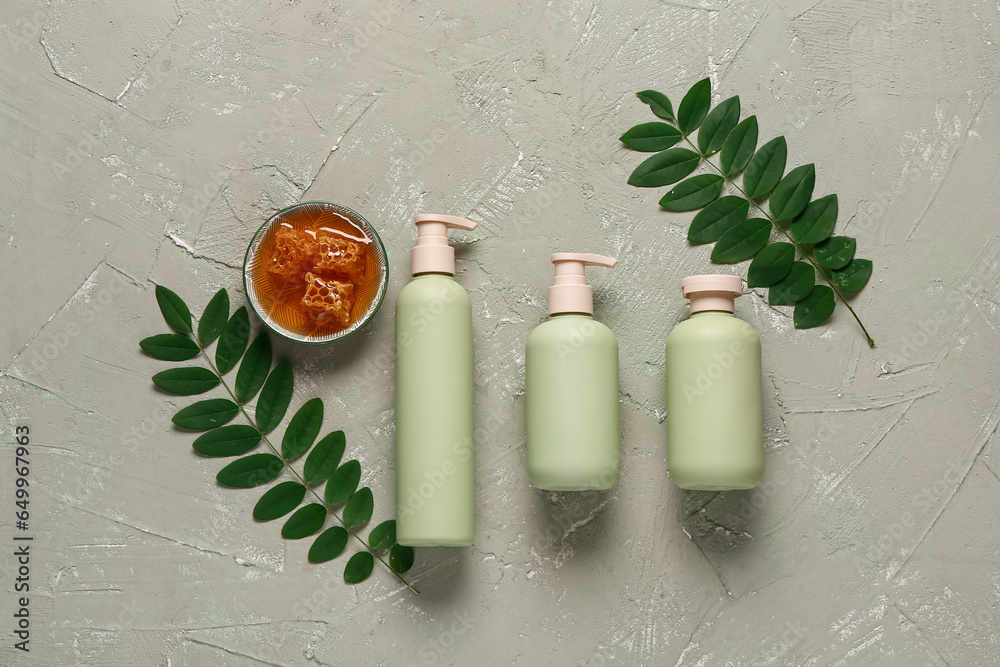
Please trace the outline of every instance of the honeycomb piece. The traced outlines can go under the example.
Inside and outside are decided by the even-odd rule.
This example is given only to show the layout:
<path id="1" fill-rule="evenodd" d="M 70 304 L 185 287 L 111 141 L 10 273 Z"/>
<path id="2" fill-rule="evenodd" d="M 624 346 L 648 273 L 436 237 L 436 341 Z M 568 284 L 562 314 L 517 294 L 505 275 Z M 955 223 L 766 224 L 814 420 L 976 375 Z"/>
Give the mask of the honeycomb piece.
<path id="1" fill-rule="evenodd" d="M 312 259 L 317 251 L 315 238 L 309 233 L 282 226 L 276 233 L 274 243 L 274 251 L 266 267 L 268 272 L 281 275 L 288 279 L 301 279 L 303 273 L 312 268 Z"/>
<path id="2" fill-rule="evenodd" d="M 329 323 L 334 322 L 344 327 L 349 323 L 354 287 L 353 283 L 336 280 L 327 280 L 320 277 L 311 272 L 307 272 L 304 277 L 307 285 L 306 292 L 302 299 L 302 304 L 313 311 L 312 315 L 313 319 L 320 323 Z"/>
<path id="3" fill-rule="evenodd" d="M 315 245 L 315 270 L 326 271 L 350 278 L 352 282 L 359 284 L 364 281 L 365 263 L 365 250 L 361 243 L 342 237 L 328 231 L 320 230 L 317 234 Z"/>

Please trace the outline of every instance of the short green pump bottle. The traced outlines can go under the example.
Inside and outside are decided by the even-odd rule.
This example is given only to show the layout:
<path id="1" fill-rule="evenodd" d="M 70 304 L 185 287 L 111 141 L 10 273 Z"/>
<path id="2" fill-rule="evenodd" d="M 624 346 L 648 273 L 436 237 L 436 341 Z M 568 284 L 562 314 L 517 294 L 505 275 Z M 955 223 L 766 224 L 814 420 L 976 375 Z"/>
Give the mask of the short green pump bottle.
<path id="1" fill-rule="evenodd" d="M 527 467 L 532 484 L 539 489 L 565 491 L 608 489 L 617 483 L 620 473 L 619 366 L 617 339 L 609 328 L 593 319 L 593 289 L 585 281 L 584 266 L 615 267 L 617 260 L 599 255 L 578 253 L 556 253 L 550 257 L 555 265 L 555 284 L 548 289 L 548 320 L 534 329 L 528 339 L 526 349 L 526 385 Z"/>
<path id="2" fill-rule="evenodd" d="M 666 398 L 667 402 L 668 466 L 671 477 L 679 488 L 699 490 L 729 490 L 753 488 L 761 481 L 764 468 L 761 354 L 760 340 L 751 326 L 734 315 L 734 299 L 743 294 L 742 278 L 732 275 L 696 275 L 681 279 L 682 294 L 690 300 L 691 317 L 675 326 L 666 340 Z"/>
<path id="3" fill-rule="evenodd" d="M 471 546 L 474 537 L 473 348 L 471 305 L 467 292 L 455 279 L 455 255 L 446 235 L 449 228 L 473 230 L 477 223 L 450 215 L 424 214 L 415 217 L 419 235 L 411 256 L 413 280 L 401 290 L 396 303 L 396 537 L 399 544 L 411 546 Z"/>

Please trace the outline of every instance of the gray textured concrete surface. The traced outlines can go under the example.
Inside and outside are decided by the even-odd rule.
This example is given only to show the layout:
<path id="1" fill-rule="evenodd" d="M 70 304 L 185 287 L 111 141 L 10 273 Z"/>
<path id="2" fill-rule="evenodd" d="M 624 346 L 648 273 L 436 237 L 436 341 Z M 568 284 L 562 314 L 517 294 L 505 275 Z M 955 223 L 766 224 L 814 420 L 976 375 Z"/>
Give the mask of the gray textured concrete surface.
<path id="1" fill-rule="evenodd" d="M 7 0 L 0 11 L 0 171 L 3 460 L 0 464 L 0 663 L 7 665 L 1000 665 L 1000 462 L 997 457 L 1000 246 L 996 237 L 1000 179 L 1000 7 L 986 2 L 822 0 L 461 2 L 264 0 L 86 2 Z M 306 563 L 307 542 L 282 541 L 277 524 L 255 524 L 249 513 L 260 492 L 223 489 L 213 479 L 222 462 L 200 459 L 168 417 L 188 400 L 163 396 L 148 379 L 167 365 L 139 354 L 139 339 L 166 330 L 153 299 L 154 282 L 172 287 L 199 311 L 222 285 L 242 304 L 240 265 L 249 237 L 271 211 L 305 198 L 335 201 L 357 209 L 381 230 L 391 262 L 390 296 L 361 336 L 322 350 L 276 345 L 297 371 L 296 402 L 320 395 L 327 403 L 324 429 L 343 428 L 376 496 L 375 520 L 391 517 L 393 490 L 393 300 L 406 281 L 414 213 L 446 211 L 479 221 L 477 232 L 457 236 L 459 276 L 475 304 L 478 531 L 474 549 L 418 549 L 409 593 L 381 567 L 360 587 L 340 582 L 345 557 L 320 567 Z M 616 142 L 625 128 L 652 119 L 633 92 L 656 87 L 675 99 L 703 76 L 711 76 L 717 100 L 736 93 L 761 122 L 761 137 L 787 136 L 790 164 L 817 164 L 817 194 L 840 194 L 838 231 L 858 237 L 858 254 L 876 262 L 872 282 L 853 302 L 878 344 L 871 350 L 843 306 L 826 326 L 803 332 L 755 291 L 738 301 L 738 313 L 759 331 L 764 348 L 767 475 L 757 493 L 683 493 L 666 472 L 663 343 L 686 310 L 677 283 L 685 275 L 713 271 L 707 247 L 690 248 L 684 237 L 691 215 L 659 211 L 656 192 L 629 188 L 625 179 L 641 157 Z M 620 258 L 617 269 L 592 272 L 599 318 L 619 335 L 624 475 L 611 493 L 553 494 L 532 490 L 524 467 L 523 348 L 527 335 L 544 317 L 550 251 L 595 251 Z M 30 426 L 30 655 L 14 650 L 14 428 Z"/>

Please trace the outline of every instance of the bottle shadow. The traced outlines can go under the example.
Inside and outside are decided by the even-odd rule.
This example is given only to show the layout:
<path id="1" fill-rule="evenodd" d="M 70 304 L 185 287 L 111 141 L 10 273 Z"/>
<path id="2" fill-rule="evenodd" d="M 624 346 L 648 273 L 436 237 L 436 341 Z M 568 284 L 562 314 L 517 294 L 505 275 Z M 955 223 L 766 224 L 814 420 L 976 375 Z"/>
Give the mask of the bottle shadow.
<path id="1" fill-rule="evenodd" d="M 461 599 L 463 592 L 472 588 L 471 574 L 472 570 L 470 563 L 478 555 L 473 547 L 414 547 L 415 559 L 413 567 L 406 573 L 402 575 L 420 594 L 415 600 L 420 607 L 433 616 L 448 612 L 455 601 Z M 408 575 L 416 575 L 412 581 Z"/>
<path id="2" fill-rule="evenodd" d="M 532 508 L 528 520 L 529 534 L 524 542 L 539 557 L 546 558 L 560 564 L 575 556 L 592 553 L 601 542 L 600 536 L 612 530 L 612 513 L 606 511 L 616 497 L 613 488 L 605 490 L 571 491 L 552 491 L 533 489 Z"/>
<path id="3" fill-rule="evenodd" d="M 746 549 L 757 532 L 759 511 L 752 503 L 754 490 L 698 491 L 677 489 L 682 495 L 678 518 L 688 536 L 704 553 L 732 554 Z"/>

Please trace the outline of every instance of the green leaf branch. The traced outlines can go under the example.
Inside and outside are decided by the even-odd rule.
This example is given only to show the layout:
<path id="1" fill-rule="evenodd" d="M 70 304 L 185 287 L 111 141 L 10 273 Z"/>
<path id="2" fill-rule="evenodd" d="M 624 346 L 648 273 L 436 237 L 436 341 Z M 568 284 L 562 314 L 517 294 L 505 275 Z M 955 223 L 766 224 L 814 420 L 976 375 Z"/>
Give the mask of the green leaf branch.
<path id="1" fill-rule="evenodd" d="M 855 257 L 856 239 L 832 235 L 839 210 L 835 193 L 812 200 L 816 172 L 813 164 L 799 166 L 786 173 L 787 147 L 783 135 L 758 146 L 758 120 L 753 115 L 740 121 L 740 97 L 732 96 L 711 108 L 711 83 L 706 77 L 687 91 L 675 113 L 667 96 L 651 89 L 636 94 L 662 122 L 643 123 L 626 131 L 619 140 L 636 151 L 656 153 L 637 166 L 627 181 L 637 187 L 675 186 L 658 201 L 668 211 L 698 211 L 689 227 L 688 238 L 692 244 L 716 243 L 710 258 L 716 263 L 735 263 L 751 259 L 747 281 L 749 287 L 768 287 L 768 302 L 772 305 L 794 305 L 793 320 L 795 328 L 812 328 L 825 323 L 833 313 L 839 300 L 857 321 L 870 346 L 876 345 L 845 295 L 860 291 L 872 276 L 872 261 Z M 704 162 L 713 172 L 690 176 Z M 770 242 L 773 228 L 786 240 Z M 721 195 L 726 184 L 740 195 Z M 751 207 L 760 215 L 748 219 Z M 817 285 L 817 275 L 825 284 Z M 717 154 L 717 163 L 709 158 Z M 688 147 L 677 146 L 682 140 Z M 697 129 L 696 142 L 691 138 Z"/>
<path id="2" fill-rule="evenodd" d="M 387 520 L 372 528 L 367 540 L 360 533 L 374 513 L 374 500 L 370 487 L 358 488 L 362 474 L 361 463 L 355 459 L 341 463 L 346 447 L 346 435 L 339 429 L 316 441 L 322 427 L 324 408 L 321 398 L 309 399 L 291 416 L 278 447 L 268 435 L 283 422 L 292 398 L 294 379 L 291 365 L 284 360 L 271 367 L 272 353 L 269 335 L 263 331 L 250 343 L 250 325 L 246 307 L 240 307 L 230 316 L 228 292 L 221 288 L 208 304 L 195 330 L 188 306 L 177 294 L 159 284 L 154 293 L 165 320 L 177 333 L 159 334 L 140 340 L 140 347 L 153 358 L 175 362 L 186 361 L 201 355 L 209 367 L 194 366 L 166 369 L 152 376 L 153 384 L 167 393 L 183 396 L 199 395 L 221 385 L 230 398 L 203 399 L 178 411 L 171 421 L 180 428 L 202 432 L 193 443 L 194 450 L 204 457 L 239 457 L 217 472 L 217 483 L 227 487 L 248 489 L 271 483 L 287 468 L 294 479 L 276 483 L 261 496 L 253 510 L 254 519 L 265 523 L 290 514 L 280 532 L 284 539 L 302 539 L 318 534 L 307 554 L 311 563 L 327 563 L 343 553 L 352 537 L 364 548 L 353 554 L 345 566 L 344 581 L 353 585 L 368 578 L 378 560 L 408 589 L 419 594 L 402 576 L 414 562 L 413 548 L 396 543 L 395 520 Z M 239 365 L 232 386 L 224 376 Z M 306 455 L 301 473 L 291 464 Z M 242 415 L 248 424 L 229 424 L 238 415 Z M 257 395 L 253 417 L 246 406 Z M 335 523 L 321 532 L 329 515 Z M 268 451 L 252 453 L 263 442 Z M 216 341 L 214 359 L 207 350 Z M 313 502 L 302 505 L 308 495 Z M 325 483 L 322 495 L 317 489 Z"/>

